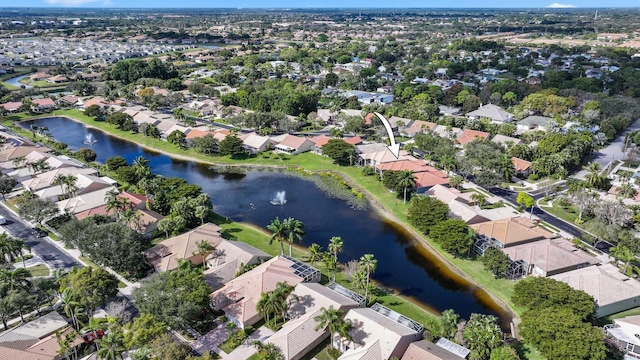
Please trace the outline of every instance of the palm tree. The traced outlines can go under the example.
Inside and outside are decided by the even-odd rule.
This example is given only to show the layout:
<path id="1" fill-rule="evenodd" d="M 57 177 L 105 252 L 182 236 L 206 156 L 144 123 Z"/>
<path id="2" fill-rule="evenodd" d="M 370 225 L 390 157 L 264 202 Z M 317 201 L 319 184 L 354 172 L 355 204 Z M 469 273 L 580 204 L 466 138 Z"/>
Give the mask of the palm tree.
<path id="1" fill-rule="evenodd" d="M 329 252 L 333 255 L 335 264 L 336 263 L 338 263 L 338 254 L 342 252 L 343 251 L 344 243 L 341 237 L 337 237 L 333 236 L 330 240 L 328 247 Z"/>
<path id="2" fill-rule="evenodd" d="M 309 248 L 309 254 L 308 261 L 310 261 L 312 265 L 316 265 L 315 264 L 316 261 L 322 258 L 322 249 L 320 245 L 316 243 L 313 243 Z"/>
<path id="3" fill-rule="evenodd" d="M 28 164 L 34 173 L 39 173 L 50 168 L 51 167 L 47 164 L 45 159 L 40 159 L 35 161 Z"/>
<path id="4" fill-rule="evenodd" d="M 508 154 L 503 154 L 500 159 L 500 163 L 499 164 L 501 173 L 503 174 L 503 177 L 506 182 L 511 182 L 513 177 L 515 173 L 515 168 L 513 162 L 511 158 Z"/>
<path id="5" fill-rule="evenodd" d="M 626 274 L 631 262 L 636 258 L 634 252 L 629 248 L 623 245 L 618 245 L 611 248 L 610 251 L 610 255 L 614 257 L 615 259 L 623 262 L 623 266 L 620 270 L 621 272 Z"/>
<path id="6" fill-rule="evenodd" d="M 265 360 L 284 360 L 284 357 L 277 346 L 272 343 L 264 343 L 258 340 L 256 340 L 251 343 L 255 346 L 258 351 L 257 353 L 260 359 Z"/>
<path id="7" fill-rule="evenodd" d="M 158 230 L 165 233 L 165 237 L 169 239 L 169 233 L 173 231 L 176 227 L 176 223 L 173 218 L 169 217 L 166 217 L 158 222 Z"/>
<path id="8" fill-rule="evenodd" d="M 314 329 L 316 331 L 321 330 L 328 330 L 330 334 L 330 345 L 333 350 L 335 348 L 333 338 L 334 334 L 338 333 L 342 326 L 344 322 L 344 318 L 345 314 L 341 309 L 335 309 L 332 304 L 328 309 L 323 307 L 320 310 L 320 314 L 314 317 L 314 320 L 317 324 Z"/>
<path id="9" fill-rule="evenodd" d="M 291 217 L 289 217 L 283 221 L 283 225 L 285 226 L 286 230 L 286 234 L 287 240 L 289 244 L 289 256 L 292 257 L 292 245 L 295 240 L 302 242 L 302 238 L 306 233 L 304 229 L 304 225 L 302 221 L 296 219 Z"/>
<path id="10" fill-rule="evenodd" d="M 637 193 L 637 191 L 633 185 L 633 184 L 629 182 L 624 183 L 618 187 L 618 195 L 625 198 L 630 198 L 634 197 Z"/>
<path id="11" fill-rule="evenodd" d="M 365 272 L 366 276 L 365 293 L 365 299 L 368 299 L 368 294 L 370 286 L 370 276 L 375 270 L 377 266 L 377 259 L 375 259 L 373 254 L 364 254 L 360 259 L 360 265 L 361 269 Z"/>
<path id="12" fill-rule="evenodd" d="M 137 156 L 133 161 L 131 166 L 134 168 L 135 172 L 136 175 L 139 179 L 148 177 L 151 173 L 149 165 L 149 160 L 148 160 L 142 156 Z"/>
<path id="13" fill-rule="evenodd" d="M 402 187 L 403 187 L 404 198 L 403 199 L 403 203 L 406 204 L 407 194 L 407 192 L 408 188 L 412 189 L 416 186 L 415 177 L 415 176 L 412 171 L 408 170 L 404 170 L 399 174 L 398 181 L 398 185 Z"/>
<path id="14" fill-rule="evenodd" d="M 589 186 L 598 188 L 597 187 L 601 186 L 602 182 L 604 181 L 604 177 L 601 175 L 601 171 L 600 164 L 596 162 L 591 162 L 586 166 L 582 169 L 587 171 L 586 179 Z"/>
<path id="15" fill-rule="evenodd" d="M 66 316 L 71 319 L 73 325 L 75 329 L 79 329 L 80 325 L 78 319 L 78 314 L 83 311 L 81 309 L 81 304 L 73 299 L 73 296 L 70 288 L 65 288 L 60 290 L 61 294 L 60 299 L 64 306 L 64 311 Z"/>
<path id="16" fill-rule="evenodd" d="M 53 185 L 59 185 L 61 189 L 61 192 L 65 193 L 65 189 L 64 184 L 65 186 L 65 180 L 66 176 L 63 174 L 57 174 L 54 178 L 52 182 Z"/>
<path id="17" fill-rule="evenodd" d="M 201 256 L 202 263 L 203 267 L 207 268 L 206 267 L 205 261 L 205 257 L 211 253 L 211 252 L 215 251 L 216 247 L 203 239 L 201 241 L 197 243 L 197 247 L 193 254 L 196 255 L 196 254 Z"/>
<path id="18" fill-rule="evenodd" d="M 5 233 L 0 233 L 0 264 L 10 262 L 14 262 L 15 258 L 22 255 L 22 249 L 27 247 L 22 239 L 17 239 L 10 237 Z"/>
<path id="19" fill-rule="evenodd" d="M 267 227 L 268 230 L 272 232 L 272 234 L 269 240 L 269 245 L 271 245 L 275 239 L 280 242 L 281 251 L 281 255 L 284 255 L 284 241 L 287 241 L 287 228 L 283 221 L 282 223 L 277 216 Z"/>
<path id="20" fill-rule="evenodd" d="M 26 160 L 25 156 L 19 156 L 21 157 L 14 158 L 12 162 L 13 166 L 16 167 L 20 167 L 25 164 Z"/>
<path id="21" fill-rule="evenodd" d="M 487 199 L 486 195 L 480 193 L 474 192 L 471 196 L 471 200 L 477 204 L 481 209 L 486 203 Z"/>
<path id="22" fill-rule="evenodd" d="M 72 197 L 76 195 L 76 191 L 78 190 L 76 184 L 77 180 L 78 180 L 76 176 L 71 174 L 69 174 L 65 176 L 63 182 L 66 188 L 66 191 L 69 196 Z"/>
<path id="23" fill-rule="evenodd" d="M 127 350 L 124 346 L 122 335 L 121 333 L 115 331 L 111 331 L 103 337 L 97 341 L 100 347 L 97 352 L 98 358 L 102 359 L 109 360 L 123 359 L 122 353 Z"/>
<path id="24" fill-rule="evenodd" d="M 23 268 L 19 268 L 11 271 L 0 269 L 0 284 L 7 286 L 11 290 L 22 290 L 27 291 L 31 288 L 31 283 L 29 279 L 31 276 L 30 272 Z"/>
<path id="25" fill-rule="evenodd" d="M 455 175 L 449 178 L 449 185 L 454 188 L 458 188 L 462 183 L 465 180 L 459 175 Z"/>
<path id="26" fill-rule="evenodd" d="M 282 303 L 277 293 L 273 291 L 269 291 L 271 292 L 262 293 L 261 297 L 256 306 L 258 311 L 264 316 L 267 324 L 270 324 L 270 315 L 274 313 L 274 328 L 277 324 L 277 315 L 281 309 Z"/>

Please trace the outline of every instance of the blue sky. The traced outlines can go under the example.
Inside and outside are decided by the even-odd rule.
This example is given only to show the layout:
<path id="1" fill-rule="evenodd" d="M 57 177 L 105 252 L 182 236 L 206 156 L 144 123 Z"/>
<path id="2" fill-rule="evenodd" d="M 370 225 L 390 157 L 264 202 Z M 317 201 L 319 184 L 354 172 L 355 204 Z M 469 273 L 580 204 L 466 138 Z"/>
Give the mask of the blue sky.
<path id="1" fill-rule="evenodd" d="M 227 8 L 231 7 L 254 8 L 317 8 L 328 7 L 332 8 L 339 7 L 361 8 L 389 7 L 438 8 L 442 7 L 453 8 L 514 8 L 575 7 L 579 8 L 608 7 L 639 7 L 640 3 L 636 0 L 614 0 L 604 2 L 600 0 L 542 0 L 523 0 L 519 1 L 507 0 L 452 0 L 446 1 L 424 0 L 401 0 L 397 1 L 379 0 L 300 0 L 296 1 L 288 0 L 239 0 L 231 1 L 209 0 L 184 0 L 180 1 L 172 0 L 26 0 L 14 1 L 12 5 L 6 0 L 0 0 L 0 6 L 5 5 L 27 7 L 55 7 L 70 6 L 75 7 L 156 8 L 174 8 L 178 7 L 203 8 Z"/>

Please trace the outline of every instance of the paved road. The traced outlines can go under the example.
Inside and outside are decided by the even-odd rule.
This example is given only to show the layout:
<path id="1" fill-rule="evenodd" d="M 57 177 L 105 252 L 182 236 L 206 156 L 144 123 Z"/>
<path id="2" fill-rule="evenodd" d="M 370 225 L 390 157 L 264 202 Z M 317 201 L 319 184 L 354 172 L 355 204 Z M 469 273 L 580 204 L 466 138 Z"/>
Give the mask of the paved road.
<path id="1" fill-rule="evenodd" d="M 582 238 L 582 234 L 579 228 L 543 211 L 539 207 L 534 207 L 533 214 L 543 221 L 553 226 L 574 238 Z M 518 206 L 516 202 L 517 192 L 499 188 L 493 188 L 489 190 L 492 194 L 501 197 L 513 204 L 513 205 Z M 609 250 L 613 245 L 606 242 L 602 241 L 597 244 L 596 248 L 601 251 L 609 254 Z M 541 194 L 533 197 L 537 200 L 544 196 Z"/>
<path id="2" fill-rule="evenodd" d="M 82 267 L 76 260 L 53 244 L 51 239 L 45 237 L 41 238 L 37 238 L 31 234 L 31 226 L 25 223 L 18 217 L 4 206 L 0 206 L 0 215 L 4 216 L 7 220 L 7 225 L 2 225 L 9 234 L 15 237 L 26 239 L 26 244 L 30 247 L 32 252 L 44 262 L 52 269 L 68 269 L 73 266 L 78 267 Z"/>

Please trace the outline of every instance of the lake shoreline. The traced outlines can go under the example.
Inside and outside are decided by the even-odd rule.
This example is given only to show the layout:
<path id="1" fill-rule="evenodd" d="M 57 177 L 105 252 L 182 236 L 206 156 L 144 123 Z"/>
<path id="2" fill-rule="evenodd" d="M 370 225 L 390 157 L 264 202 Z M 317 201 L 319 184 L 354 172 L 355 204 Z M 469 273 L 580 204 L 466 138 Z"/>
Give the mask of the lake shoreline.
<path id="1" fill-rule="evenodd" d="M 475 298 L 488 297 L 497 308 L 489 306 L 506 318 L 509 323 L 517 318 L 516 312 L 504 301 L 478 282 L 470 275 L 460 269 L 442 254 L 421 234 L 398 218 L 394 213 L 387 209 L 379 199 L 366 189 L 360 187 L 354 179 L 342 172 L 331 170 L 326 170 L 339 176 L 351 186 L 365 194 L 375 214 L 385 221 L 409 234 L 412 241 L 413 241 L 444 266 L 449 277 L 454 277 L 452 280 L 469 287 L 475 294 Z M 295 168 L 314 173 L 314 171 L 307 170 L 300 166 L 292 166 L 273 164 L 253 164 L 249 163 L 237 164 L 203 160 L 186 155 L 160 149 L 133 141 L 127 138 L 88 123 L 84 121 L 65 114 L 59 114 L 55 113 L 32 117 L 20 121 L 27 121 L 51 117 L 62 117 L 82 124 L 88 128 L 98 130 L 123 141 L 132 142 L 148 151 L 164 155 L 182 161 L 187 161 L 210 166 L 260 168 L 272 168 L 295 173 Z M 403 298 L 433 315 L 438 315 L 426 308 L 426 304 L 407 296 L 401 296 L 394 288 L 394 294 Z M 265 230 L 258 226 L 247 222 L 237 222 L 252 228 L 264 234 L 269 235 Z"/>

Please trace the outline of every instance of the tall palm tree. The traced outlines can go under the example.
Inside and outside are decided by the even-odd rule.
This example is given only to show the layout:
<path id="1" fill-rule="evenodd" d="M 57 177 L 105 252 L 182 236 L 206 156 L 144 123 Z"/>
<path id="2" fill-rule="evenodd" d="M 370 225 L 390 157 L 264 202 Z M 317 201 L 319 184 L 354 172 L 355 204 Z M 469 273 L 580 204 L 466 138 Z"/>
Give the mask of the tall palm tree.
<path id="1" fill-rule="evenodd" d="M 267 224 L 267 229 L 272 232 L 272 234 L 269 240 L 269 244 L 270 246 L 273 242 L 275 240 L 280 242 L 281 251 L 281 255 L 284 255 L 284 242 L 287 241 L 287 228 L 285 224 L 277 217 L 268 225 Z"/>
<path id="2" fill-rule="evenodd" d="M 64 306 L 63 309 L 67 317 L 71 319 L 73 327 L 76 329 L 80 329 L 80 324 L 78 319 L 78 315 L 84 312 L 81 307 L 81 304 L 74 299 L 70 290 L 72 289 L 66 288 L 60 290 L 60 300 Z"/>
<path id="3" fill-rule="evenodd" d="M 263 360 L 284 360 L 284 357 L 277 346 L 272 343 L 265 343 L 256 339 L 252 344 L 256 347 L 259 358 Z"/>
<path id="4" fill-rule="evenodd" d="M 111 331 L 103 337 L 97 341 L 100 347 L 97 352 L 98 358 L 106 360 L 112 360 L 123 359 L 122 353 L 127 350 L 125 349 L 122 334 L 116 331 Z"/>
<path id="5" fill-rule="evenodd" d="M 11 290 L 22 290 L 27 291 L 31 288 L 31 283 L 29 279 L 31 275 L 25 268 L 19 268 L 14 270 L 6 270 L 0 269 L 0 284 L 7 286 Z"/>
<path id="6" fill-rule="evenodd" d="M 295 287 L 285 282 L 278 282 L 275 289 L 273 290 L 277 295 L 281 303 L 280 308 L 280 314 L 284 321 L 286 317 L 286 313 L 290 305 L 290 301 L 299 301 L 298 297 L 294 294 L 292 294 L 295 288 Z"/>
<path id="7" fill-rule="evenodd" d="M 499 166 L 504 179 L 507 182 L 511 182 L 513 177 L 515 173 L 515 168 L 513 162 L 511 158 L 508 154 L 503 154 L 500 158 Z"/>
<path id="8" fill-rule="evenodd" d="M 615 259 L 623 262 L 623 266 L 620 270 L 621 272 L 626 274 L 629 268 L 630 264 L 636 257 L 633 251 L 629 248 L 623 245 L 618 245 L 611 248 L 610 253 Z"/>
<path id="9" fill-rule="evenodd" d="M 25 156 L 19 156 L 21 157 L 14 158 L 12 162 L 13 166 L 16 167 L 21 167 L 25 164 L 26 160 Z"/>
<path id="10" fill-rule="evenodd" d="M 377 266 L 377 259 L 375 259 L 373 254 L 366 254 L 361 257 L 359 262 L 361 269 L 366 273 L 366 278 L 365 299 L 368 299 L 368 294 L 370 286 L 370 276 L 375 270 Z"/>
<path id="11" fill-rule="evenodd" d="M 618 187 L 618 195 L 621 197 L 627 198 L 631 198 L 637 194 L 637 191 L 631 182 L 626 182 L 624 183 Z"/>
<path id="12" fill-rule="evenodd" d="M 40 159 L 35 161 L 28 164 L 32 171 L 37 174 L 38 173 L 45 171 L 43 170 L 48 170 L 50 167 L 48 163 L 47 164 L 45 159 Z"/>
<path id="13" fill-rule="evenodd" d="M 141 179 L 141 178 L 145 178 L 149 176 L 151 173 L 149 165 L 149 160 L 148 160 L 142 156 L 137 156 L 133 161 L 131 166 L 134 168 L 136 176 Z"/>
<path id="14" fill-rule="evenodd" d="M 344 249 L 344 243 L 341 237 L 335 237 L 335 236 L 330 239 L 328 247 L 329 252 L 333 255 L 335 263 L 339 262 L 338 261 L 338 254 L 342 252 Z"/>
<path id="15" fill-rule="evenodd" d="M 196 254 L 201 256 L 202 264 L 204 268 L 206 268 L 205 259 L 205 257 L 211 253 L 211 252 L 215 251 L 216 247 L 203 239 L 201 241 L 197 243 L 197 247 L 193 254 L 196 255 Z"/>
<path id="16" fill-rule="evenodd" d="M 277 324 L 277 315 L 280 311 L 282 304 L 279 297 L 277 293 L 273 291 L 269 291 L 271 292 L 262 293 L 261 297 L 256 306 L 258 311 L 264 316 L 267 324 L 271 324 L 270 321 L 270 315 L 273 314 L 274 316 L 274 328 Z"/>
<path id="17" fill-rule="evenodd" d="M 309 248 L 309 254 L 308 261 L 310 261 L 312 265 L 316 265 L 315 264 L 316 261 L 322 258 L 322 248 L 319 244 L 315 243 L 313 243 Z"/>
<path id="18" fill-rule="evenodd" d="M 601 173 L 600 163 L 595 162 L 591 162 L 586 166 L 582 169 L 587 171 L 586 179 L 589 186 L 598 188 L 597 187 L 601 186 L 602 182 L 603 182 L 604 178 Z"/>
<path id="19" fill-rule="evenodd" d="M 408 170 L 404 170 L 399 174 L 398 181 L 398 185 L 402 187 L 404 196 L 403 197 L 403 203 L 406 204 L 407 196 L 407 191 L 408 189 L 412 189 L 416 186 L 415 177 L 414 173 L 412 171 Z"/>
<path id="20" fill-rule="evenodd" d="M 477 204 L 480 208 L 486 204 L 487 199 L 486 195 L 480 193 L 474 192 L 471 196 L 471 200 Z"/>
<path id="21" fill-rule="evenodd" d="M 328 330 L 330 335 L 330 345 L 333 350 L 334 348 L 334 342 L 333 336 L 338 333 L 344 322 L 344 318 L 345 314 L 344 311 L 334 308 L 332 304 L 328 309 L 323 307 L 320 310 L 320 314 L 314 317 L 314 321 L 316 322 L 315 331 L 321 330 Z"/>
<path id="22" fill-rule="evenodd" d="M 53 179 L 52 184 L 55 185 L 59 185 L 63 194 L 65 193 L 65 182 L 66 176 L 63 174 L 58 173 Z"/>
<path id="23" fill-rule="evenodd" d="M 306 233 L 304 229 L 304 225 L 302 221 L 296 219 L 291 217 L 290 217 L 282 221 L 286 229 L 286 234 L 287 240 L 289 244 L 289 256 L 292 257 L 292 245 L 295 240 L 302 242 L 302 238 Z"/>
<path id="24" fill-rule="evenodd" d="M 69 174 L 65 176 L 63 182 L 66 188 L 66 190 L 67 194 L 71 197 L 75 196 L 78 189 L 76 185 L 76 183 L 78 179 L 75 175 Z"/>
<path id="25" fill-rule="evenodd" d="M 17 257 L 22 255 L 22 249 L 27 247 L 22 239 L 16 239 L 9 236 L 5 233 L 0 233 L 0 264 L 11 262 L 12 263 Z"/>

